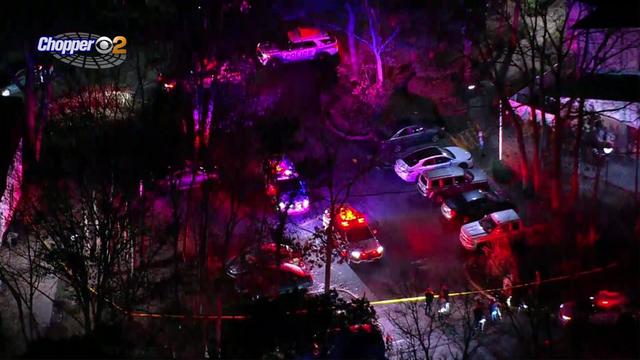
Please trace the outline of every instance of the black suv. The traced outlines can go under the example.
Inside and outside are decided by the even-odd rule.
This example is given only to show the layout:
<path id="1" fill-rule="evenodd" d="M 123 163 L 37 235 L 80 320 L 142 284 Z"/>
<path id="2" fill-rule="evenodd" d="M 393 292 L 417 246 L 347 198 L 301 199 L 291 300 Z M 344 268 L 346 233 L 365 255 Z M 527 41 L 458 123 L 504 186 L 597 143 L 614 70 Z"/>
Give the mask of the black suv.
<path id="1" fill-rule="evenodd" d="M 479 190 L 472 190 L 447 199 L 441 204 L 441 212 L 445 219 L 452 221 L 459 221 L 465 223 L 478 220 L 488 214 L 495 212 L 510 209 L 518 210 L 513 203 L 491 191 Z"/>

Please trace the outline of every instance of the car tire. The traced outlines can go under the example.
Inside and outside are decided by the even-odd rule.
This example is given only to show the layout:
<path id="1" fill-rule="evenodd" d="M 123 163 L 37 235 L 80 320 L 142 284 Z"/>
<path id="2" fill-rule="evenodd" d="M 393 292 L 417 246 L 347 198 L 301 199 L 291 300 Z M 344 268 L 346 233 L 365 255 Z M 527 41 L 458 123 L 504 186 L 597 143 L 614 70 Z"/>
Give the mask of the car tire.
<path id="1" fill-rule="evenodd" d="M 468 169 L 469 167 L 467 163 L 465 162 L 461 163 L 460 162 L 459 167 L 463 169 Z"/>
<path id="2" fill-rule="evenodd" d="M 439 141 L 440 139 L 439 135 L 438 134 L 434 134 L 431 139 L 432 142 L 435 143 Z"/>

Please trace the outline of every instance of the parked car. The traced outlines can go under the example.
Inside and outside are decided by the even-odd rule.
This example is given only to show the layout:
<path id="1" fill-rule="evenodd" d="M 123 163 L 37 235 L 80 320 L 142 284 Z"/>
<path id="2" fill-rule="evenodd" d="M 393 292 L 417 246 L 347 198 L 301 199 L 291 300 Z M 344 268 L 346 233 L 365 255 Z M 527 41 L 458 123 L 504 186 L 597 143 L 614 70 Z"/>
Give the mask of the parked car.
<path id="1" fill-rule="evenodd" d="M 559 307 L 558 316 L 558 320 L 561 325 L 565 326 L 579 317 L 593 324 L 600 325 L 612 325 L 617 323 L 623 314 L 627 314 L 632 315 L 632 311 L 629 308 L 629 299 L 623 292 L 605 290 L 601 290 L 594 295 L 587 298 L 564 302 Z"/>
<path id="2" fill-rule="evenodd" d="M 263 42 L 258 44 L 256 51 L 258 60 L 262 65 L 269 66 L 276 66 L 283 63 L 298 62 L 318 59 L 321 60 L 338 54 L 338 44 L 337 40 L 326 32 L 316 28 L 300 27 L 287 32 L 288 42 L 283 45 L 272 42 Z"/>
<path id="3" fill-rule="evenodd" d="M 476 189 L 453 196 L 444 200 L 441 206 L 441 213 L 446 220 L 453 221 L 458 221 L 464 223 L 478 220 L 488 214 L 499 211 L 510 209 L 517 209 L 515 205 L 510 201 L 500 196 L 494 192 L 480 189 Z"/>
<path id="4" fill-rule="evenodd" d="M 208 181 L 217 181 L 219 178 L 219 173 L 215 168 L 211 169 L 207 169 L 202 166 L 197 166 L 187 165 L 186 167 L 180 170 L 173 172 L 159 182 L 159 185 L 166 190 L 173 188 L 175 186 L 176 189 L 181 191 L 199 187 Z"/>
<path id="5" fill-rule="evenodd" d="M 403 128 L 394 133 L 389 139 L 383 141 L 382 144 L 383 148 L 391 150 L 395 152 L 399 152 L 405 149 L 416 146 L 425 144 L 431 142 L 438 142 L 444 135 L 444 127 L 429 127 L 418 125 L 412 125 Z"/>
<path id="6" fill-rule="evenodd" d="M 418 179 L 417 184 L 418 191 L 424 196 L 440 204 L 445 198 L 449 198 L 465 192 L 478 189 L 485 190 L 489 190 L 488 176 L 481 169 L 464 169 L 454 166 L 434 170 L 421 173 Z"/>
<path id="7" fill-rule="evenodd" d="M 408 182 L 415 182 L 419 175 L 423 172 L 447 167 L 456 166 L 464 169 L 473 167 L 473 160 L 471 154 L 467 151 L 459 147 L 447 147 L 443 148 L 435 146 L 430 146 L 415 151 L 401 159 L 397 160 L 394 167 L 395 172 L 399 177 Z"/>
<path id="8" fill-rule="evenodd" d="M 480 246 L 486 244 L 490 244 L 495 241 L 506 240 L 512 240 L 522 235 L 523 229 L 523 223 L 516 211 L 511 209 L 491 213 L 478 221 L 471 222 L 462 226 L 460 230 L 460 234 L 459 239 L 464 248 L 471 250 L 475 250 Z"/>
<path id="9" fill-rule="evenodd" d="M 277 252 L 277 245 L 274 243 L 265 243 L 250 247 L 237 256 L 228 261 L 226 268 L 227 274 L 233 278 L 249 271 L 254 267 L 261 266 L 274 266 L 277 262 L 276 254 Z M 280 244 L 280 263 L 287 263 L 295 265 L 304 270 L 307 268 L 301 253 L 290 246 L 285 244 Z"/>
<path id="10" fill-rule="evenodd" d="M 23 89 L 26 83 L 26 69 L 21 69 L 15 73 L 10 84 L 0 90 L 0 95 L 7 97 L 9 96 L 22 97 L 24 96 L 22 89 Z M 36 87 L 37 87 L 43 84 L 47 78 L 54 76 L 54 69 L 52 65 L 47 66 L 41 65 L 37 65 L 34 69 L 34 74 L 33 81 Z"/>
<path id="11" fill-rule="evenodd" d="M 344 244 L 344 249 L 342 255 L 347 261 L 355 263 L 375 261 L 381 258 L 385 249 L 380 243 L 363 214 L 352 207 L 348 205 L 344 205 L 336 211 L 335 227 L 338 243 Z M 323 224 L 325 228 L 329 226 L 330 212 L 328 208 L 324 213 L 323 218 Z"/>
<path id="12" fill-rule="evenodd" d="M 273 264 L 264 266 L 258 265 L 249 267 L 246 271 L 239 274 L 234 278 L 236 290 L 240 293 L 254 297 L 274 297 L 286 293 L 308 289 L 313 285 L 313 279 L 310 272 L 293 264 L 284 262 L 279 265 Z"/>

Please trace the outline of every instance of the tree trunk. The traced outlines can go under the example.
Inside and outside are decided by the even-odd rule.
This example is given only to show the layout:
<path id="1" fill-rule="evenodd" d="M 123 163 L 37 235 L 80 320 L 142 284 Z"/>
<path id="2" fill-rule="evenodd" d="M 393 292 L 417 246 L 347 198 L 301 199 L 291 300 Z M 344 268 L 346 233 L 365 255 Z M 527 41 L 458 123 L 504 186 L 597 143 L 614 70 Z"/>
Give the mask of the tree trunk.
<path id="1" fill-rule="evenodd" d="M 383 85 L 384 78 L 383 71 L 383 65 L 380 53 L 376 51 L 374 54 L 376 62 L 376 85 L 380 87 Z"/>
<path id="2" fill-rule="evenodd" d="M 38 152 L 36 115 L 36 96 L 34 88 L 34 61 L 30 50 L 26 50 L 25 52 L 27 67 L 26 65 L 25 78 L 25 88 L 24 86 L 25 96 L 26 132 L 27 145 L 25 148 L 30 150 L 24 153 L 29 155 L 29 159 L 37 159 L 39 155 Z"/>
<path id="3" fill-rule="evenodd" d="M 640 129 L 636 129 L 636 138 L 635 149 L 636 157 L 635 178 L 635 183 L 634 187 L 635 187 L 634 191 L 635 199 L 638 200 L 638 184 L 640 169 Z"/>
<path id="4" fill-rule="evenodd" d="M 324 290 L 325 295 L 330 291 L 331 277 L 332 252 L 333 248 L 333 219 L 330 220 L 330 225 L 327 230 L 326 240 L 327 242 L 325 248 L 325 269 Z M 329 213 L 333 214 L 336 212 L 332 211 Z"/>
<path id="5" fill-rule="evenodd" d="M 531 124 L 533 131 L 533 156 L 532 160 L 533 164 L 532 168 L 533 172 L 533 187 L 535 192 L 537 193 L 540 191 L 541 181 L 542 175 L 541 177 L 540 146 L 540 129 L 536 115 L 535 109 L 532 105 L 531 109 L 532 115 L 532 120 Z M 542 117 L 541 121 L 543 122 L 546 120 Z"/>
<path id="6" fill-rule="evenodd" d="M 572 151 L 573 158 L 572 169 L 571 184 L 570 203 L 574 203 L 578 200 L 579 194 L 579 190 L 580 182 L 579 177 L 580 155 L 580 147 L 582 138 L 584 123 L 584 99 L 581 99 L 579 104 L 578 115 L 578 120 L 575 139 L 574 145 Z"/>
<path id="7" fill-rule="evenodd" d="M 552 152 L 551 187 L 551 205 L 552 209 L 556 210 L 560 209 L 562 192 L 561 175 L 562 177 L 561 165 L 563 133 L 563 125 L 559 115 L 557 115 L 554 127 L 555 131 L 553 135 Z"/>
<path id="8" fill-rule="evenodd" d="M 349 55 L 350 61 L 351 71 L 351 75 L 353 78 L 357 78 L 359 70 L 359 61 L 357 52 L 356 48 L 355 37 L 355 15 L 352 7 L 349 1 L 345 3 L 348 14 L 347 36 L 348 40 Z"/>
<path id="9" fill-rule="evenodd" d="M 516 137 L 519 151 L 520 159 L 520 173 L 522 181 L 522 186 L 524 190 L 528 189 L 531 183 L 530 178 L 529 164 L 526 149 L 522 126 L 521 121 L 517 119 L 517 115 L 512 109 L 511 116 L 512 122 L 516 131 Z"/>

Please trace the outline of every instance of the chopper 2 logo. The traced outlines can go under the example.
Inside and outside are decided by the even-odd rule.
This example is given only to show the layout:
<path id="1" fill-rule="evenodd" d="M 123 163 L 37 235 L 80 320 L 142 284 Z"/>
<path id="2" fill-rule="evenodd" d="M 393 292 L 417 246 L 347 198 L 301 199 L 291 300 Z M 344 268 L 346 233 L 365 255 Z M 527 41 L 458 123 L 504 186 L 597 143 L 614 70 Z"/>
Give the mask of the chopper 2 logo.
<path id="1" fill-rule="evenodd" d="M 71 65 L 84 68 L 95 69 L 102 69 L 114 67 L 123 63 L 126 59 L 127 51 L 126 47 L 127 43 L 126 37 L 122 36 L 116 36 L 111 38 L 90 33 L 78 32 L 62 33 L 55 36 L 43 36 L 39 38 L 36 49 L 40 52 L 47 52 L 52 54 L 54 58 Z"/>

